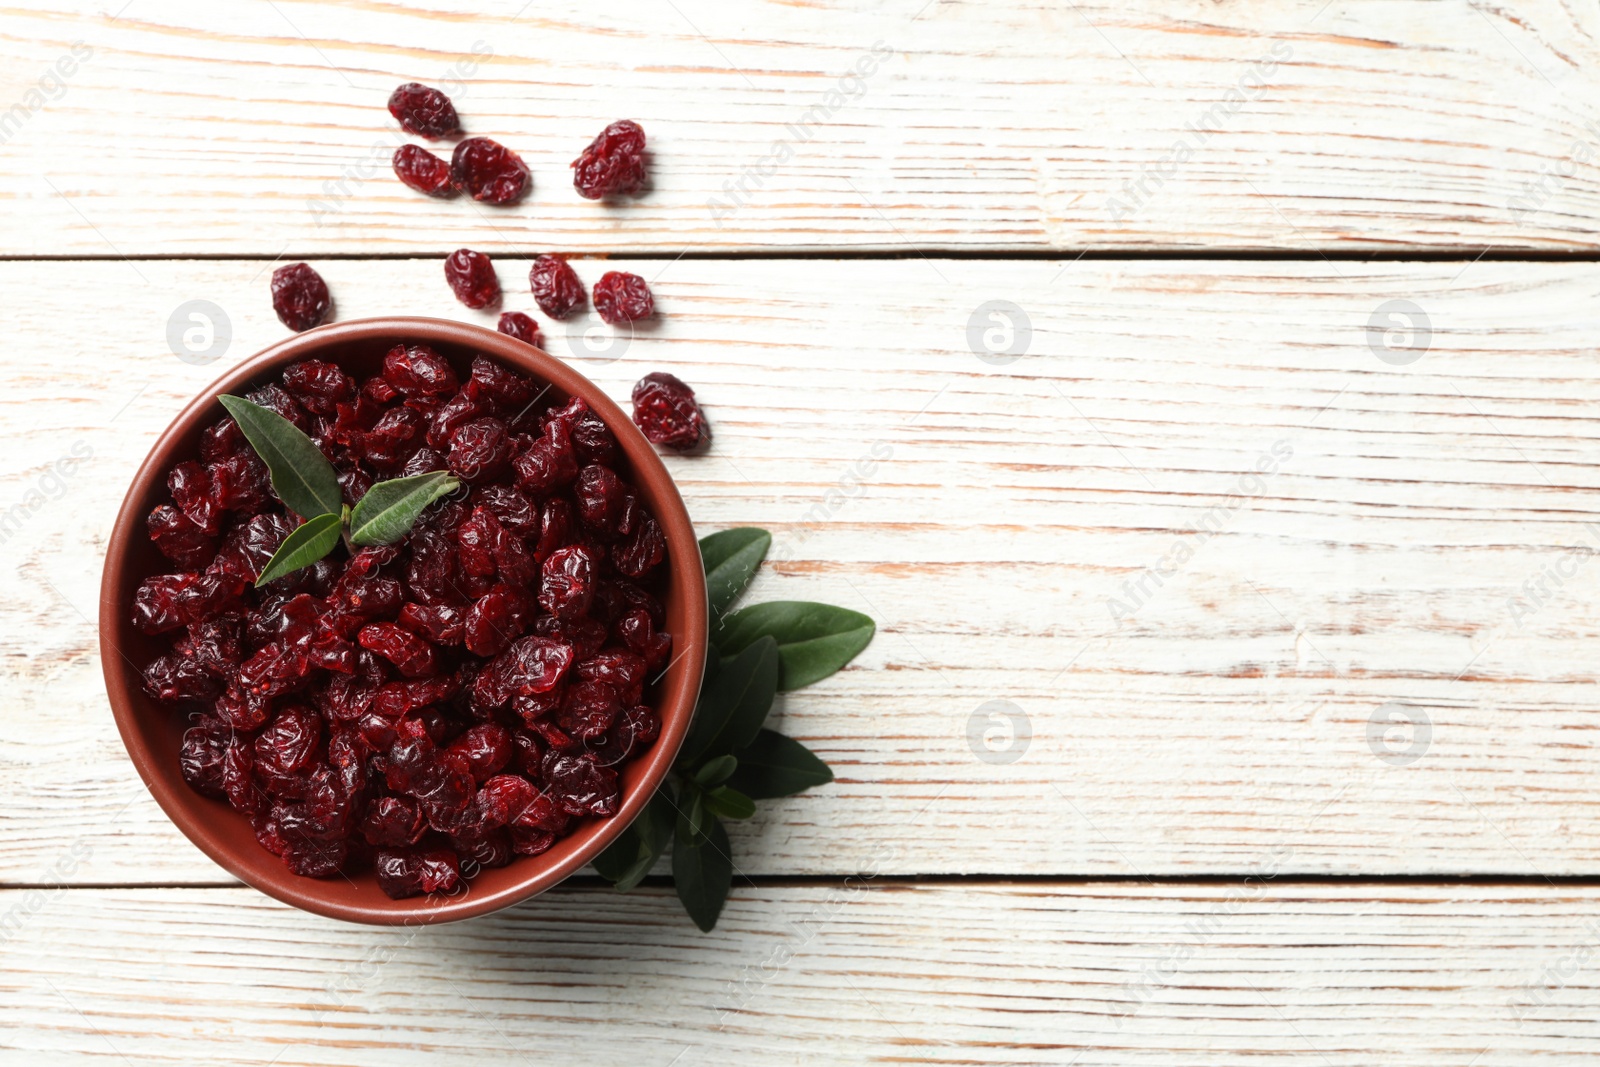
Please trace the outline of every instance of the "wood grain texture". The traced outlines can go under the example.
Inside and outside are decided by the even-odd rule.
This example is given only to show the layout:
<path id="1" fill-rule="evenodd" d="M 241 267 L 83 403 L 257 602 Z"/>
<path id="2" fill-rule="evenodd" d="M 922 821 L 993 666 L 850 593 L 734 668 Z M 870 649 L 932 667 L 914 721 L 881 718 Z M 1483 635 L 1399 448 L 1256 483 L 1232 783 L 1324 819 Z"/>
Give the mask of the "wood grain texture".
<path id="1" fill-rule="evenodd" d="M 1600 243 L 1599 15 L 1592 5 L 1530 0 L 1508 4 L 1355 2 L 996 5 L 927 0 L 818 4 L 611 3 L 438 0 L 423 7 L 384 3 L 32 0 L 7 6 L 0 30 L 0 203 L 6 204 L 0 254 L 62 255 L 442 253 L 464 244 L 493 251 L 873 250 L 1208 249 L 1529 249 L 1594 251 Z M 383 106 L 392 87 L 410 79 L 449 86 L 472 133 L 498 137 L 527 158 L 536 185 L 524 205 L 503 211 L 428 199 L 402 188 L 387 167 L 399 135 Z M 645 198 L 607 207 L 579 199 L 567 165 L 608 121 L 637 117 L 654 145 L 653 187 Z"/>
<path id="2" fill-rule="evenodd" d="M 1528 886 L 1162 886 L 1118 885 L 918 886 L 864 882 L 846 886 L 737 889 L 715 934 L 699 934 L 666 891 L 559 890 L 504 914 L 453 927 L 376 932 L 297 913 L 246 890 L 67 890 L 41 902 L 9 939 L 0 969 L 0 1055 L 17 1064 L 120 1063 L 432 1064 L 443 1060 L 492 1064 L 591 1063 L 596 1065 L 882 1063 L 1119 1066 L 1134 1064 L 1513 1065 L 1590 1063 L 1600 1030 L 1596 1022 L 1599 891 Z M 0 892 L 0 915 L 19 906 L 25 893 Z"/>
<path id="3" fill-rule="evenodd" d="M 1600 272 L 1585 264 L 1009 263 L 912 261 L 643 262 L 662 314 L 615 362 L 576 361 L 617 399 L 647 370 L 670 368 L 699 389 L 718 435 L 709 456 L 668 461 L 702 532 L 752 523 L 775 531 L 774 557 L 751 597 L 827 600 L 871 613 L 881 632 L 850 670 L 782 700 L 776 719 L 835 766 L 835 785 L 770 806 L 734 840 L 747 874 L 937 873 L 1134 875 L 1249 873 L 1276 854 L 1284 871 L 1348 874 L 1596 874 L 1600 867 L 1594 755 L 1596 592 L 1595 531 Z M 216 881 L 221 873 L 178 836 L 135 780 L 105 706 L 91 615 L 106 534 L 134 467 L 164 423 L 223 367 L 284 335 L 266 306 L 265 263 L 0 264 L 14 314 L 0 376 L 0 487 L 11 565 L 0 574 L 0 647 L 8 699 L 0 730 L 0 879 L 35 884 L 74 841 L 93 849 L 79 882 Z M 399 311 L 493 321 L 452 304 L 436 261 L 322 262 L 343 319 Z M 172 310 L 193 298 L 214 301 L 232 319 L 233 345 L 220 363 L 191 367 L 160 341 Z M 1014 300 L 1032 320 L 1030 351 L 1006 366 L 983 362 L 967 347 L 970 312 L 990 299 Z M 1383 363 L 1369 346 L 1368 318 L 1391 299 L 1413 300 L 1430 320 L 1430 348 L 1411 365 Z M 1031 736 L 1013 763 L 1007 725 L 988 702 L 1010 702 Z M 1427 718 L 1412 731 L 1385 722 L 1390 701 Z M 93 456 L 59 479 L 50 466 L 77 446 Z M 1257 484 L 1251 474 L 1276 445 L 1293 451 Z M 553 352 L 571 354 L 560 326 L 546 322 Z M 501 261 L 508 284 L 525 264 Z"/>

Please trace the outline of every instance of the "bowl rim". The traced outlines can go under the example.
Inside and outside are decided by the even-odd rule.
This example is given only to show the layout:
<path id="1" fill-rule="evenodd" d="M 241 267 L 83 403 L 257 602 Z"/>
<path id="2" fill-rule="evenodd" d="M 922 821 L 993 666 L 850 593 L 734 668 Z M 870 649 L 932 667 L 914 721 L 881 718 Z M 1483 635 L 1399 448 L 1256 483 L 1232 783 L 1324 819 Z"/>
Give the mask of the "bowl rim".
<path id="1" fill-rule="evenodd" d="M 284 903 L 326 917 L 372 925 L 417 925 L 468 919 L 508 908 L 555 886 L 591 861 L 633 821 L 667 776 L 686 737 L 703 677 L 709 625 L 709 608 L 696 611 L 686 605 L 708 603 L 697 537 L 677 487 L 658 454 L 623 412 L 595 383 L 561 360 L 522 341 L 474 324 L 428 317 L 387 316 L 352 320 L 323 326 L 286 338 L 239 362 L 210 383 L 170 421 L 138 465 L 108 540 L 99 603 L 99 647 L 109 703 L 124 745 L 142 781 L 170 820 L 206 855 L 243 882 Z M 267 878 L 237 863 L 215 839 L 224 836 L 190 817 L 187 804 L 218 802 L 195 793 L 183 781 L 176 765 L 162 762 L 139 728 L 140 709 L 130 689 L 118 641 L 131 627 L 117 596 L 129 578 L 129 550 L 145 532 L 146 505 L 153 491 L 163 491 L 166 472 L 185 438 L 200 424 L 216 418 L 215 397 L 253 383 L 290 363 L 319 356 L 325 349 L 386 338 L 392 343 L 441 344 L 473 350 L 536 377 L 571 396 L 582 396 L 615 434 L 638 484 L 652 496 L 652 509 L 666 536 L 671 580 L 685 593 L 687 626 L 674 633 L 674 657 L 665 671 L 684 663 L 684 670 L 666 679 L 658 704 L 662 732 L 645 756 L 642 782 L 625 796 L 616 816 L 596 823 L 589 841 L 553 863 L 540 864 L 541 857 L 517 857 L 512 867 L 527 867 L 527 874 L 495 892 L 422 895 L 371 907 L 331 900 L 319 891 L 326 881 L 299 876 L 282 866 L 281 875 Z"/>

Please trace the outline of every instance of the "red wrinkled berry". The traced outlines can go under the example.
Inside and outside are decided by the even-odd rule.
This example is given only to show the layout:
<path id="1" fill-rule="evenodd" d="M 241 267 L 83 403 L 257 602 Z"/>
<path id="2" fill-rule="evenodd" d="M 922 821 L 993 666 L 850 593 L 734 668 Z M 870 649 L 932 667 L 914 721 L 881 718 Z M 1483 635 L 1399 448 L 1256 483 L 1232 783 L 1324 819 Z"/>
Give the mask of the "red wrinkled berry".
<path id="1" fill-rule="evenodd" d="M 558 320 L 566 318 L 585 303 L 586 295 L 582 283 L 569 263 L 561 257 L 545 254 L 536 258 L 530 270 L 530 287 L 537 304 L 544 313 Z"/>
<path id="2" fill-rule="evenodd" d="M 513 204 L 524 196 L 532 179 L 526 166 L 517 154 L 488 138 L 475 137 L 463 140 L 456 146 L 451 163 L 452 182 L 477 200 L 496 205 Z"/>
<path id="3" fill-rule="evenodd" d="M 588 199 L 599 199 L 608 194 L 637 193 L 646 181 L 646 169 L 644 160 L 645 136 L 641 126 L 630 120 L 620 120 L 609 125 L 583 152 L 571 165 L 574 170 L 574 184 L 579 194 Z"/>
<path id="4" fill-rule="evenodd" d="M 397 149 L 392 158 L 392 166 L 396 175 L 406 186 L 430 196 L 445 198 L 453 196 L 457 190 L 452 182 L 450 164 L 422 147 L 410 144 L 406 144 Z"/>
<path id="5" fill-rule="evenodd" d="M 460 130 L 459 117 L 450 99 L 442 91 L 417 83 L 404 83 L 394 90 L 388 101 L 388 109 L 404 130 L 415 135 L 437 140 Z"/>
<path id="6" fill-rule="evenodd" d="M 586 613 L 592 598 L 594 581 L 594 562 L 591 553 L 581 546 L 569 546 L 555 551 L 544 562 L 542 568 L 543 578 L 538 598 L 541 606 L 558 618 L 573 619 Z"/>
<path id="7" fill-rule="evenodd" d="M 458 856 L 453 850 L 441 848 L 424 851 L 380 851 L 377 855 L 375 866 L 379 886 L 391 899 L 400 899 L 420 895 L 452 891 L 460 881 L 461 874 Z"/>
<path id="8" fill-rule="evenodd" d="M 444 262 L 444 271 L 447 282 L 458 300 L 469 309 L 482 309 L 497 301 L 502 291 L 489 256 L 463 247 L 450 254 Z"/>
<path id="9" fill-rule="evenodd" d="M 394 346 L 386 355 L 382 367 L 382 378 L 407 398 L 436 398 L 455 392 L 459 385 L 457 375 L 452 367 L 427 345 L 402 345 Z"/>
<path id="10" fill-rule="evenodd" d="M 498 331 L 535 347 L 542 347 L 543 341 L 539 325 L 529 316 L 523 312 L 510 311 L 501 314 L 497 326 Z"/>
<path id="11" fill-rule="evenodd" d="M 271 288 L 273 308 L 282 323 L 298 333 L 308 330 L 320 324 L 326 316 L 330 305 L 330 295 L 326 284 L 320 275 L 306 263 L 295 263 L 278 268 L 272 275 Z"/>
<path id="12" fill-rule="evenodd" d="M 675 376 L 664 372 L 654 372 L 640 379 L 632 391 L 633 421 L 650 442 L 681 453 L 693 450 L 711 439 L 711 431 L 692 389 Z"/>
<path id="13" fill-rule="evenodd" d="M 450 435 L 449 469 L 461 479 L 470 483 L 490 480 L 503 473 L 511 457 L 511 440 L 504 423 L 495 418 L 479 418 L 458 427 Z"/>
<path id="14" fill-rule="evenodd" d="M 602 320 L 613 325 L 632 323 L 648 318 L 654 313 L 653 297 L 644 279 L 633 273 L 612 271 L 605 274 L 595 283 L 593 294 L 594 307 Z"/>

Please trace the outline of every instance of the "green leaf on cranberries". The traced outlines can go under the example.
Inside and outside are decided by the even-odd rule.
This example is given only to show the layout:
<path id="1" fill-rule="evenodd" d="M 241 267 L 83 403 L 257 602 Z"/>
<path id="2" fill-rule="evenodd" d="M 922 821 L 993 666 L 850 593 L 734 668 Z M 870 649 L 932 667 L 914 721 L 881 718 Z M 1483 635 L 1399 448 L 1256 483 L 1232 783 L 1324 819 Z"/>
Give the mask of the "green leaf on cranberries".
<path id="1" fill-rule="evenodd" d="M 676 891 L 686 911 L 701 930 L 707 932 L 714 928 L 730 890 L 733 866 L 727 832 L 719 820 L 708 814 L 706 832 L 698 844 L 684 836 L 681 829 L 674 842 L 672 868 Z"/>
<path id="2" fill-rule="evenodd" d="M 772 535 L 764 529 L 745 527 L 721 531 L 701 539 L 699 543 L 705 572 L 711 617 L 714 626 L 748 586 L 770 548 Z"/>
<path id="3" fill-rule="evenodd" d="M 394 543 L 404 537 L 424 510 L 435 501 L 459 488 L 460 482 L 447 471 L 435 471 L 374 484 L 356 505 L 351 514 L 351 542 L 357 545 L 381 545 Z"/>
<path id="4" fill-rule="evenodd" d="M 292 423 L 275 412 L 239 397 L 223 395 L 217 398 L 235 421 L 254 450 L 267 466 L 274 492 L 293 513 L 306 518 L 341 512 L 342 498 L 336 472 L 316 444 Z"/>
<path id="5" fill-rule="evenodd" d="M 342 519 L 339 513 L 327 513 L 307 520 L 290 533 L 279 546 L 254 583 L 259 587 L 314 563 L 328 555 L 339 542 L 342 529 Z"/>
<path id="6" fill-rule="evenodd" d="M 771 799 L 791 795 L 812 787 L 833 781 L 833 774 L 829 766 L 801 743 L 770 729 L 762 729 L 750 745 L 738 753 L 738 766 L 726 782 L 728 786 L 755 800 Z"/>
<path id="7" fill-rule="evenodd" d="M 838 671 L 866 647 L 876 632 L 872 618 L 858 612 L 820 603 L 775 600 L 743 608 L 727 617 L 714 640 L 723 655 L 740 653 L 762 637 L 772 637 L 777 643 L 782 663 L 779 689 L 787 691 L 807 686 Z"/>

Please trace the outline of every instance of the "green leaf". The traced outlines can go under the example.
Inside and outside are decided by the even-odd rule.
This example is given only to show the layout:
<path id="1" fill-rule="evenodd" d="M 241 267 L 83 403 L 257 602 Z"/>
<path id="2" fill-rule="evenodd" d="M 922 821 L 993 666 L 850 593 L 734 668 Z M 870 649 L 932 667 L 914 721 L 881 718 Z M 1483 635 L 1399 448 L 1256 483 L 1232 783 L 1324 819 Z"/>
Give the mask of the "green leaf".
<path id="1" fill-rule="evenodd" d="M 748 819 L 754 815 L 756 809 L 753 800 L 742 792 L 727 786 L 721 786 L 706 793 L 704 800 L 706 810 L 717 816 L 737 820 Z"/>
<path id="2" fill-rule="evenodd" d="M 274 492 L 291 511 L 304 518 L 341 512 L 342 500 L 336 472 L 315 443 L 293 424 L 275 412 L 239 397 L 224 395 L 217 398 L 235 420 L 248 441 L 267 466 Z"/>
<path id="3" fill-rule="evenodd" d="M 695 783 L 703 788 L 712 788 L 726 781 L 737 767 L 737 758 L 730 754 L 725 754 L 710 760 L 697 770 L 693 776 Z"/>
<path id="4" fill-rule="evenodd" d="M 770 533 L 762 529 L 745 527 L 726 530 L 701 538 L 700 545 L 707 585 L 711 618 L 718 621 L 747 587 L 770 548 L 772 538 Z"/>
<path id="5" fill-rule="evenodd" d="M 762 729 L 752 744 L 738 753 L 739 765 L 726 784 L 755 800 L 770 799 L 792 795 L 813 786 L 825 784 L 833 780 L 833 774 L 829 766 L 799 742 L 770 729 Z"/>
<path id="6" fill-rule="evenodd" d="M 774 601 L 743 608 L 727 617 L 714 640 L 725 655 L 740 653 L 762 637 L 770 636 L 777 642 L 782 663 L 779 689 L 786 691 L 800 688 L 827 677 L 849 663 L 871 640 L 876 629 L 872 619 L 858 612 L 820 603 L 789 601 Z"/>
<path id="7" fill-rule="evenodd" d="M 649 872 L 672 837 L 675 816 L 670 785 L 663 785 L 632 824 L 593 862 L 597 872 L 613 883 L 617 891 L 626 892 L 636 887 Z"/>
<path id="8" fill-rule="evenodd" d="M 259 587 L 285 575 L 305 567 L 325 557 L 339 542 L 342 526 L 341 514 L 330 513 L 314 517 L 301 524 L 285 538 L 255 581 L 255 586 Z"/>
<path id="9" fill-rule="evenodd" d="M 707 816 L 704 807 L 704 793 L 697 788 L 687 786 L 679 797 L 680 803 L 677 810 L 676 833 L 680 839 L 686 839 L 692 842 L 703 842 L 706 828 Z"/>
<path id="10" fill-rule="evenodd" d="M 779 672 L 778 646 L 771 638 L 759 638 L 730 661 L 721 664 L 718 673 L 703 689 L 691 728 L 680 757 L 680 766 L 695 766 L 702 757 L 724 755 L 749 743 L 767 716 L 777 691 Z"/>
<path id="11" fill-rule="evenodd" d="M 702 931 L 708 932 L 714 928 L 731 887 L 733 864 L 726 830 L 715 817 L 710 817 L 707 836 L 698 845 L 680 835 L 675 840 L 672 859 L 672 868 L 676 891 L 688 914 Z"/>
<path id="12" fill-rule="evenodd" d="M 422 512 L 435 501 L 459 488 L 460 482 L 447 471 L 436 471 L 378 483 L 372 486 L 356 505 L 351 514 L 351 541 L 358 545 L 380 545 L 393 543 L 406 535 Z"/>

